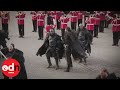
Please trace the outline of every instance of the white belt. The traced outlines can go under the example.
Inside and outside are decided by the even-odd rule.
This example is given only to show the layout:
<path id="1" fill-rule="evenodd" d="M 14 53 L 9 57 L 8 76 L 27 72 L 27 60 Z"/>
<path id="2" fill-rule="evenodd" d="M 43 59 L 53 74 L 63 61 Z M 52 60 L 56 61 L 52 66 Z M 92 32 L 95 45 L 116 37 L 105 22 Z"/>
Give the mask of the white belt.
<path id="1" fill-rule="evenodd" d="M 38 19 L 38 21 L 45 21 L 42 19 Z"/>
<path id="2" fill-rule="evenodd" d="M 78 17 L 76 16 L 70 16 L 73 17 Z"/>
<path id="3" fill-rule="evenodd" d="M 82 13 L 78 13 L 78 15 L 82 15 Z"/>
<path id="4" fill-rule="evenodd" d="M 55 15 L 51 15 L 51 17 L 55 17 Z"/>
<path id="5" fill-rule="evenodd" d="M 113 24 L 111 25 L 118 26 L 120 25 L 120 24 Z"/>
<path id="6" fill-rule="evenodd" d="M 100 20 L 100 18 L 95 18 L 98 20 Z"/>
<path id="7" fill-rule="evenodd" d="M 68 24 L 66 23 L 61 23 L 64 24 Z"/>
<path id="8" fill-rule="evenodd" d="M 5 19 L 9 19 L 6 17 L 2 18 Z"/>
<path id="9" fill-rule="evenodd" d="M 89 25 L 95 25 L 93 24 L 86 24 Z"/>
<path id="10" fill-rule="evenodd" d="M 24 18 L 18 18 L 18 20 L 24 20 Z"/>

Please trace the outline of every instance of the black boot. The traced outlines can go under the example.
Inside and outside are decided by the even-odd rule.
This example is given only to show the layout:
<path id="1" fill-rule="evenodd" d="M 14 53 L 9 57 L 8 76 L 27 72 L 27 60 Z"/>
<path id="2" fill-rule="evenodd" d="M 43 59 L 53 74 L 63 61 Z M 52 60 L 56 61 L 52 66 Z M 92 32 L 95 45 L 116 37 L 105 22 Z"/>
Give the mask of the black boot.
<path id="1" fill-rule="evenodd" d="M 51 59 L 47 59 L 49 66 L 46 68 L 51 68 L 52 64 L 50 60 Z"/>
<path id="2" fill-rule="evenodd" d="M 56 66 L 56 70 L 60 69 L 59 68 L 59 66 Z"/>
<path id="3" fill-rule="evenodd" d="M 52 64 L 47 67 L 47 68 L 51 68 L 52 66 Z"/>
<path id="4" fill-rule="evenodd" d="M 56 66 L 56 70 L 59 69 L 58 59 L 56 58 L 55 57 Z"/>
<path id="5" fill-rule="evenodd" d="M 65 72 L 69 72 L 70 70 L 70 65 L 68 65 L 67 70 L 66 68 Z"/>

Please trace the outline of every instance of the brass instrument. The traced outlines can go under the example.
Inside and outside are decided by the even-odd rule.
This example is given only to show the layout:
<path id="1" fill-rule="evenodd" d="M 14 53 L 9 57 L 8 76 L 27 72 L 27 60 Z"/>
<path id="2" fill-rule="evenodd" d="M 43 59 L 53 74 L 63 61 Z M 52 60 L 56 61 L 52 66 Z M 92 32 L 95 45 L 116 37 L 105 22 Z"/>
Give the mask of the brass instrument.
<path id="1" fill-rule="evenodd" d="M 10 20 L 9 12 L 5 11 L 2 11 L 1 13 L 1 17 L 4 18 L 8 17 L 8 20 Z"/>
<path id="2" fill-rule="evenodd" d="M 18 15 L 24 15 L 25 13 L 20 11 L 19 13 L 18 11 Z"/>

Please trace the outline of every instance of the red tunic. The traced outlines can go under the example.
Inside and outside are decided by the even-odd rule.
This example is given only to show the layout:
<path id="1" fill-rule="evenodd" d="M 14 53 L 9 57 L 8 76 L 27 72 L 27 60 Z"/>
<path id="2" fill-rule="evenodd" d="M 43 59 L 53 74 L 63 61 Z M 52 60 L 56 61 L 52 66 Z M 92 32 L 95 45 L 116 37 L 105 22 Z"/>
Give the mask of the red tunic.
<path id="1" fill-rule="evenodd" d="M 100 21 L 106 20 L 105 19 L 105 14 L 100 14 Z"/>
<path id="2" fill-rule="evenodd" d="M 75 24 L 78 20 L 78 13 L 74 11 L 75 12 L 70 12 L 71 16 L 71 22 L 75 22 Z"/>
<path id="3" fill-rule="evenodd" d="M 9 16 L 9 14 L 4 14 L 6 15 L 2 17 L 2 23 L 4 24 L 8 24 Z"/>
<path id="4" fill-rule="evenodd" d="M 112 31 L 115 32 L 120 31 L 119 28 L 120 30 L 120 20 L 116 19 L 115 18 L 112 22 Z"/>
<path id="5" fill-rule="evenodd" d="M 61 19 L 61 29 L 66 29 L 68 21 L 70 21 L 68 20 L 70 19 L 65 17 Z"/>
<path id="6" fill-rule="evenodd" d="M 50 11 L 49 13 L 52 18 L 55 19 L 56 13 L 56 11 Z"/>
<path id="7" fill-rule="evenodd" d="M 35 12 L 31 12 L 32 16 L 32 20 L 37 20 L 37 13 Z"/>
<path id="8" fill-rule="evenodd" d="M 83 14 L 82 13 L 78 13 L 78 19 L 82 19 L 83 18 Z"/>
<path id="9" fill-rule="evenodd" d="M 120 19 L 117 19 L 117 23 L 118 25 L 117 30 L 120 31 Z"/>
<path id="10" fill-rule="evenodd" d="M 100 18 L 96 18 L 95 16 L 95 20 L 94 25 L 99 25 L 100 23 Z"/>
<path id="11" fill-rule="evenodd" d="M 86 25 L 88 30 L 94 30 L 94 21 L 95 23 L 94 18 L 91 18 L 89 17 L 86 22 L 87 24 Z"/>
<path id="12" fill-rule="evenodd" d="M 15 17 L 18 19 L 18 25 L 24 25 L 24 19 L 26 14 L 22 13 L 24 14 L 20 14 Z"/>
<path id="13" fill-rule="evenodd" d="M 45 14 L 38 14 L 37 17 L 37 25 L 40 26 L 44 26 L 44 24 Z"/>
<path id="14" fill-rule="evenodd" d="M 55 25 L 48 25 L 47 24 L 46 29 L 47 34 L 49 32 L 51 28 L 55 28 L 57 26 Z"/>
<path id="15" fill-rule="evenodd" d="M 59 20 L 61 16 L 63 13 L 62 11 L 56 11 L 56 20 Z"/>

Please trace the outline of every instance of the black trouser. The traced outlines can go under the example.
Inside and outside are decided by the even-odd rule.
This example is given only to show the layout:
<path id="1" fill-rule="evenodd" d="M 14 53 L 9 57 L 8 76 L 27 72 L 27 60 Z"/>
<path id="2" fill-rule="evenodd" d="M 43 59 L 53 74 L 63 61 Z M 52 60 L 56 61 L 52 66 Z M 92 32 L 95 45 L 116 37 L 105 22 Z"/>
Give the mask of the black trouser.
<path id="1" fill-rule="evenodd" d="M 86 26 L 87 22 L 86 24 L 85 22 L 85 28 Z"/>
<path id="2" fill-rule="evenodd" d="M 7 38 L 9 34 L 8 29 L 8 23 L 2 23 L 2 30 L 5 30 L 3 31 L 7 34 Z"/>
<path id="3" fill-rule="evenodd" d="M 109 25 L 109 21 L 106 21 L 106 27 L 107 29 Z"/>
<path id="4" fill-rule="evenodd" d="M 89 16 L 85 16 L 84 19 L 85 21 L 84 22 L 87 20 L 85 19 Z M 85 22 L 85 28 L 86 26 L 87 22 L 86 24 Z"/>
<path id="5" fill-rule="evenodd" d="M 94 25 L 94 37 L 98 37 L 98 28 L 99 26 L 98 25 Z"/>
<path id="6" fill-rule="evenodd" d="M 69 44 L 66 48 L 65 52 L 67 63 L 67 71 L 71 70 L 70 69 L 71 66 L 72 68 L 72 62 L 71 55 L 72 51 L 70 46 Z"/>
<path id="7" fill-rule="evenodd" d="M 40 39 L 43 39 L 43 30 L 44 26 L 38 26 L 38 34 Z"/>
<path id="8" fill-rule="evenodd" d="M 100 21 L 99 32 L 104 32 L 104 21 Z"/>
<path id="9" fill-rule="evenodd" d="M 76 22 L 71 22 L 71 29 L 76 31 Z"/>
<path id="10" fill-rule="evenodd" d="M 80 23 L 81 25 L 82 23 L 82 19 L 78 19 L 78 28 Z"/>
<path id="11" fill-rule="evenodd" d="M 119 32 L 119 40 L 120 38 L 120 30 Z"/>
<path id="12" fill-rule="evenodd" d="M 24 25 L 18 25 L 19 33 L 19 34 L 22 38 L 24 35 Z"/>
<path id="13" fill-rule="evenodd" d="M 64 41 L 65 29 L 61 29 L 62 40 L 63 39 Z"/>
<path id="14" fill-rule="evenodd" d="M 104 28 L 107 28 L 107 20 L 104 20 Z"/>
<path id="15" fill-rule="evenodd" d="M 49 66 L 53 65 L 52 64 L 50 58 L 52 55 L 54 57 L 56 64 L 57 67 L 59 67 L 58 63 L 58 59 L 57 54 L 55 48 L 56 47 L 48 47 L 49 50 L 46 51 L 46 56 Z"/>
<path id="16" fill-rule="evenodd" d="M 35 31 L 36 33 L 37 29 L 37 20 L 32 20 L 33 24 L 33 31 Z"/>
<path id="17" fill-rule="evenodd" d="M 61 21 L 60 23 L 57 19 L 57 29 L 60 29 Z"/>
<path id="18" fill-rule="evenodd" d="M 117 31 L 118 32 L 113 32 L 113 43 L 114 45 L 118 45 L 119 39 L 119 32 Z"/>

